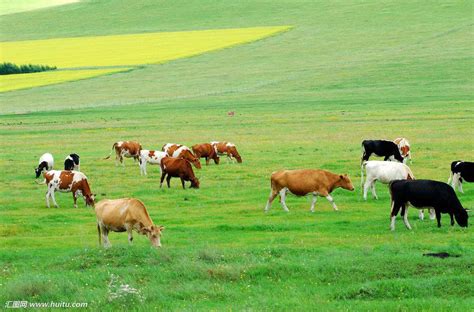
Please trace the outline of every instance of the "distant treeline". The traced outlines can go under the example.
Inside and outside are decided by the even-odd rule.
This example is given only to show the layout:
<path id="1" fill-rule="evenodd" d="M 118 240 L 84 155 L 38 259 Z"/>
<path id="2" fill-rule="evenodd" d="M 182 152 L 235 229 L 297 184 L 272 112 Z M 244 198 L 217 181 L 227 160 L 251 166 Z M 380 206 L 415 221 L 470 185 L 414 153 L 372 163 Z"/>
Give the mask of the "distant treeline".
<path id="1" fill-rule="evenodd" d="M 53 67 L 45 65 L 32 65 L 34 64 L 21 65 L 19 66 L 15 64 L 7 62 L 3 62 L 5 63 L 0 64 L 0 75 L 18 74 L 25 73 L 29 73 L 40 72 L 54 70 L 58 67 L 53 66 Z"/>

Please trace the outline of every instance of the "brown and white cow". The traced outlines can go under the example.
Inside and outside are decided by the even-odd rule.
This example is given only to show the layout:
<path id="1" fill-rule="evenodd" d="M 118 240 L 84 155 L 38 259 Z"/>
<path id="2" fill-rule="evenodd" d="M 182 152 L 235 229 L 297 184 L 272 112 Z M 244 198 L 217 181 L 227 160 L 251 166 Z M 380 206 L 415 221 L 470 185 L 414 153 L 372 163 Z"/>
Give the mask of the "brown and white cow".
<path id="1" fill-rule="evenodd" d="M 314 213 L 314 207 L 318 196 L 325 197 L 332 205 L 334 210 L 338 210 L 336 205 L 330 194 L 333 190 L 339 187 L 352 191 L 355 190 L 350 179 L 346 174 L 342 175 L 336 174 L 324 170 L 304 169 L 299 170 L 283 170 L 272 173 L 271 178 L 271 192 L 265 209 L 265 213 L 270 209 L 272 202 L 278 194 L 280 194 L 281 204 L 284 210 L 288 212 L 289 210 L 285 202 L 286 194 L 289 191 L 298 196 L 304 196 L 311 193 L 313 196 L 310 211 Z"/>
<path id="2" fill-rule="evenodd" d="M 53 170 L 43 173 L 48 189 L 46 195 L 46 203 L 48 208 L 50 208 L 50 198 L 51 198 L 55 207 L 59 207 L 55 199 L 55 191 L 66 192 L 72 192 L 74 203 L 74 207 L 77 208 L 77 197 L 82 195 L 85 201 L 86 206 L 94 206 L 94 199 L 95 195 L 91 192 L 86 176 L 82 173 L 77 171 L 63 170 L 63 171 Z"/>
<path id="3" fill-rule="evenodd" d="M 195 176 L 190 162 L 185 159 L 179 158 L 166 157 L 161 160 L 161 168 L 162 174 L 160 182 L 160 187 L 161 189 L 164 180 L 167 175 L 167 180 L 166 178 L 168 188 L 170 188 L 170 183 L 171 177 L 179 177 L 181 181 L 183 189 L 185 189 L 185 181 L 190 181 L 191 183 L 190 188 L 199 188 L 199 180 Z"/>
<path id="4" fill-rule="evenodd" d="M 99 236 L 99 244 L 101 244 L 101 237 L 105 248 L 111 246 L 108 236 L 109 231 L 120 232 L 128 231 L 128 239 L 130 244 L 132 244 L 133 237 L 131 232 L 134 230 L 143 235 L 147 235 L 153 247 L 161 247 L 160 236 L 165 227 L 154 225 L 144 205 L 140 200 L 132 198 L 124 198 L 120 199 L 110 200 L 106 199 L 102 200 L 95 205 L 95 210 L 97 221 L 97 228 Z"/>
<path id="5" fill-rule="evenodd" d="M 242 163 L 242 159 L 236 148 L 235 144 L 234 144 L 230 142 L 220 142 L 214 141 L 210 143 L 216 148 L 218 155 L 227 155 L 228 159 L 230 159 L 232 162 L 234 158 L 236 159 L 238 163 Z"/>
<path id="6" fill-rule="evenodd" d="M 217 153 L 217 148 L 209 143 L 203 143 L 201 144 L 197 144 L 191 147 L 194 153 L 197 158 L 205 158 L 206 162 L 206 165 L 209 165 L 210 158 L 214 160 L 215 164 L 219 164 L 220 159 Z"/>
<path id="7" fill-rule="evenodd" d="M 396 138 L 393 142 L 398 146 L 400 153 L 403 158 L 403 161 L 405 164 L 407 159 L 410 160 L 410 164 L 412 162 L 410 149 L 410 145 L 407 139 L 405 138 Z"/>
<path id="8" fill-rule="evenodd" d="M 140 161 L 139 159 L 140 167 L 140 171 L 142 175 L 147 175 L 146 166 L 147 168 L 147 163 L 149 163 L 153 165 L 160 165 L 162 157 L 163 158 L 168 156 L 165 152 L 152 150 L 141 150 L 140 153 Z"/>
<path id="9" fill-rule="evenodd" d="M 201 164 L 199 158 L 195 156 L 189 147 L 179 144 L 171 143 L 167 143 L 162 147 L 162 151 L 164 151 L 168 156 L 176 158 L 180 158 L 185 159 L 192 163 L 197 169 L 202 169 Z"/>
<path id="10" fill-rule="evenodd" d="M 135 161 L 139 160 L 140 154 L 142 147 L 140 143 L 135 141 L 121 141 L 114 143 L 112 147 L 112 152 L 105 158 L 103 159 L 109 159 L 111 156 L 113 151 L 115 150 L 116 156 L 116 165 L 117 167 L 119 161 L 124 167 L 123 157 L 129 158 L 133 158 Z"/>

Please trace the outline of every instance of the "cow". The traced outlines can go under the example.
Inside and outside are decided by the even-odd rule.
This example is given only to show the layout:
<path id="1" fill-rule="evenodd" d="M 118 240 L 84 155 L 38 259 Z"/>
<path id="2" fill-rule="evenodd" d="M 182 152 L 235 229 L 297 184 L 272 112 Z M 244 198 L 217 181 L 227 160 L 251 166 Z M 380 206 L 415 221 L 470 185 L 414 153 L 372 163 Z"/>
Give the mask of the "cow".
<path id="1" fill-rule="evenodd" d="M 229 160 L 233 161 L 234 157 L 236 159 L 238 163 L 242 163 L 242 159 L 236 148 L 235 144 L 234 144 L 230 142 L 222 142 L 214 141 L 210 143 L 216 148 L 218 156 L 225 155 L 227 156 Z"/>
<path id="2" fill-rule="evenodd" d="M 71 170 L 80 171 L 80 156 L 74 153 L 67 156 L 64 163 L 64 170 Z"/>
<path id="3" fill-rule="evenodd" d="M 395 180 L 390 183 L 389 187 L 391 195 L 391 222 L 390 227 L 392 231 L 395 230 L 395 219 L 400 209 L 406 228 L 411 229 L 407 216 L 407 211 L 408 205 L 421 209 L 428 207 L 434 208 L 438 227 L 441 227 L 441 213 L 449 213 L 451 220 L 451 225 L 454 225 L 453 214 L 457 223 L 462 227 L 468 227 L 468 216 L 467 212 L 462 206 L 453 189 L 446 183 L 430 180 Z"/>
<path id="4" fill-rule="evenodd" d="M 190 162 L 185 159 L 179 158 L 166 157 L 161 159 L 161 165 L 160 163 L 162 173 L 160 183 L 160 189 L 166 176 L 167 185 L 170 189 L 170 183 L 171 177 L 179 177 L 181 181 L 183 189 L 185 189 L 185 181 L 190 181 L 191 183 L 190 188 L 199 188 L 199 180 L 195 176 Z"/>
<path id="5" fill-rule="evenodd" d="M 48 189 L 46 195 L 46 203 L 48 208 L 50 208 L 50 198 L 52 199 L 55 207 L 60 208 L 56 202 L 55 197 L 55 191 L 66 192 L 72 192 L 74 203 L 74 207 L 77 208 L 77 197 L 82 195 L 85 201 L 86 206 L 94 206 L 94 201 L 95 195 L 91 191 L 86 177 L 83 173 L 76 171 L 62 170 L 64 171 L 52 170 L 47 172 L 43 173 Z"/>
<path id="6" fill-rule="evenodd" d="M 54 165 L 54 159 L 51 153 L 45 153 L 40 157 L 37 168 L 35 168 L 35 175 L 36 179 L 38 179 L 42 172 L 52 170 Z"/>
<path id="7" fill-rule="evenodd" d="M 399 150 L 400 153 L 404 160 L 404 163 L 406 163 L 407 159 L 412 163 L 411 154 L 410 145 L 407 139 L 405 138 L 396 138 L 393 142 L 398 146 Z"/>
<path id="8" fill-rule="evenodd" d="M 219 164 L 220 159 L 217 153 L 217 148 L 209 143 L 203 143 L 201 144 L 197 144 L 192 146 L 192 147 L 193 152 L 197 158 L 205 158 L 206 162 L 206 165 L 210 165 L 209 164 L 210 159 L 213 159 L 215 164 Z"/>
<path id="9" fill-rule="evenodd" d="M 347 174 L 341 175 L 332 173 L 325 170 L 302 169 L 300 170 L 284 170 L 273 172 L 271 176 L 271 192 L 264 211 L 268 212 L 275 197 L 279 194 L 280 196 L 282 208 L 287 212 L 289 211 L 285 201 L 287 192 L 289 191 L 293 194 L 299 196 L 304 196 L 311 193 L 312 195 L 312 201 L 310 211 L 314 213 L 314 207 L 318 196 L 325 197 L 332 205 L 334 210 L 338 210 L 338 209 L 330 193 L 335 189 L 339 187 L 352 191 L 355 190 L 350 179 Z"/>
<path id="10" fill-rule="evenodd" d="M 376 180 L 384 184 L 388 184 L 395 180 L 414 180 L 415 178 L 412 172 L 409 167 L 404 164 L 396 162 L 376 161 L 367 161 L 363 163 L 363 167 L 366 171 L 366 179 L 364 184 L 363 182 L 364 176 L 364 170 L 361 170 L 361 187 L 363 183 L 363 195 L 364 200 L 367 200 L 367 194 L 370 187 L 373 197 L 376 199 L 378 199 L 375 189 Z M 434 209 L 430 209 L 430 218 L 432 221 L 435 217 Z M 422 209 L 419 212 L 419 217 L 422 221 L 424 218 L 424 213 Z"/>
<path id="11" fill-rule="evenodd" d="M 106 157 L 103 159 L 109 159 L 111 156 L 113 151 L 115 150 L 116 156 L 116 165 L 117 167 L 119 161 L 124 167 L 125 165 L 123 159 L 123 157 L 129 158 L 133 158 L 135 161 L 139 160 L 140 154 L 142 147 L 140 143 L 135 141 L 120 141 L 113 144 L 111 153 Z"/>
<path id="12" fill-rule="evenodd" d="M 404 160 L 400 153 L 398 146 L 394 142 L 385 140 L 364 140 L 361 145 L 362 145 L 362 150 L 363 154 L 361 160 L 361 167 L 363 162 L 369 160 L 370 156 L 373 154 L 380 157 L 384 157 L 384 162 L 392 158 L 392 157 L 397 160 L 402 164 Z"/>
<path id="13" fill-rule="evenodd" d="M 451 171 L 449 179 L 447 184 L 451 184 L 454 189 L 455 189 L 457 185 L 459 192 L 463 193 L 462 184 L 463 180 L 467 182 L 474 182 L 474 162 L 470 162 L 462 161 L 458 160 L 451 163 Z"/>
<path id="14" fill-rule="evenodd" d="M 98 202 L 95 206 L 95 210 L 97 221 L 97 227 L 99 238 L 99 245 L 102 244 L 101 237 L 105 248 L 111 246 L 108 236 L 109 231 L 120 232 L 128 232 L 128 240 L 131 245 L 133 240 L 132 232 L 134 230 L 140 234 L 147 236 L 154 247 L 161 247 L 161 233 L 165 227 L 154 225 L 149 215 L 145 206 L 140 200 L 132 198 L 122 198 L 113 200 L 105 199 Z"/>
<path id="15" fill-rule="evenodd" d="M 152 150 L 141 150 L 140 153 L 140 157 L 139 161 L 140 167 L 140 173 L 146 175 L 147 175 L 146 166 L 147 168 L 147 163 L 153 164 L 156 165 L 160 165 L 162 157 L 163 158 L 168 156 L 165 152 Z M 160 169 L 161 171 L 161 166 Z"/>
<path id="16" fill-rule="evenodd" d="M 202 169 L 201 164 L 199 158 L 195 156 L 191 150 L 186 146 L 179 144 L 172 143 L 168 143 L 164 145 L 163 145 L 162 149 L 168 156 L 176 158 L 181 158 L 187 160 L 193 164 L 197 169 Z"/>

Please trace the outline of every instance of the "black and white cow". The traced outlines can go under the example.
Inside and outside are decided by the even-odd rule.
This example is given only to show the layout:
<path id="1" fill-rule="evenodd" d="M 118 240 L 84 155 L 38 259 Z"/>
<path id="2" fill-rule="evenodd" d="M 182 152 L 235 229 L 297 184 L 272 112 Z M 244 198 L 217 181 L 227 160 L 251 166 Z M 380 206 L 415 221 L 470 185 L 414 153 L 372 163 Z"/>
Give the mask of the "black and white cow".
<path id="1" fill-rule="evenodd" d="M 391 223 L 390 227 L 392 231 L 395 229 L 395 218 L 401 208 L 401 215 L 407 228 L 412 229 L 407 218 L 407 212 L 408 204 L 418 209 L 422 209 L 428 207 L 434 208 L 438 225 L 441 228 L 441 213 L 448 213 L 451 218 L 451 225 L 454 225 L 453 215 L 460 227 L 468 227 L 468 213 L 463 207 L 456 195 L 454 190 L 446 183 L 430 180 L 397 180 L 390 183 L 389 187 L 391 195 L 391 201 L 392 205 L 391 214 Z"/>
<path id="2" fill-rule="evenodd" d="M 392 157 L 402 163 L 404 162 L 404 159 L 400 153 L 398 146 L 394 142 L 386 140 L 364 140 L 362 143 L 362 151 L 363 153 L 361 161 L 361 166 L 364 161 L 370 160 L 369 159 L 372 154 L 380 157 L 384 157 L 384 161 L 388 160 Z"/>
<path id="3" fill-rule="evenodd" d="M 80 156 L 74 153 L 67 156 L 64 163 L 64 170 L 73 170 L 80 171 Z"/>
<path id="4" fill-rule="evenodd" d="M 38 166 L 35 170 L 36 179 L 39 178 L 39 177 L 43 171 L 48 171 L 53 169 L 54 164 L 54 160 L 52 154 L 48 153 L 44 153 L 40 158 L 38 164 Z"/>
<path id="5" fill-rule="evenodd" d="M 451 162 L 451 173 L 448 182 L 449 185 L 450 183 L 455 190 L 457 185 L 459 191 L 463 194 L 462 184 L 463 180 L 467 182 L 474 182 L 474 162 L 456 161 Z"/>

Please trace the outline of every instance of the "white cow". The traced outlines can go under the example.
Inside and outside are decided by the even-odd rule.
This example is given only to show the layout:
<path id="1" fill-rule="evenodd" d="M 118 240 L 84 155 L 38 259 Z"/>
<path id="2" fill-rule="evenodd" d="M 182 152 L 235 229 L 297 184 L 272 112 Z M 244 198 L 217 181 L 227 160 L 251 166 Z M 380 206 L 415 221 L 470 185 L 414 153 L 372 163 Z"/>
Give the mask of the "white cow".
<path id="1" fill-rule="evenodd" d="M 35 168 L 35 172 L 36 178 L 40 178 L 39 177 L 43 171 L 48 171 L 53 169 L 54 163 L 54 159 L 51 153 L 45 153 L 40 157 L 37 168 Z"/>
<path id="2" fill-rule="evenodd" d="M 361 185 L 364 184 L 364 192 L 364 200 L 367 200 L 367 194 L 370 187 L 373 197 L 376 199 L 378 199 L 375 189 L 375 182 L 379 181 L 384 184 L 388 184 L 395 180 L 414 180 L 415 178 L 412 172 L 408 166 L 404 164 L 396 162 L 378 161 L 364 161 L 361 172 Z M 422 221 L 424 219 L 424 215 L 423 210 L 420 210 L 419 217 Z M 430 219 L 435 219 L 434 210 L 430 210 Z M 364 183 L 364 167 L 366 171 L 366 179 Z"/>
<path id="3" fill-rule="evenodd" d="M 162 158 L 167 157 L 167 156 L 166 152 L 150 150 L 141 150 L 140 153 L 139 164 L 140 162 L 140 171 L 142 175 L 147 175 L 146 167 L 148 163 L 159 166 Z M 160 168 L 160 173 L 161 171 L 161 166 Z"/>

